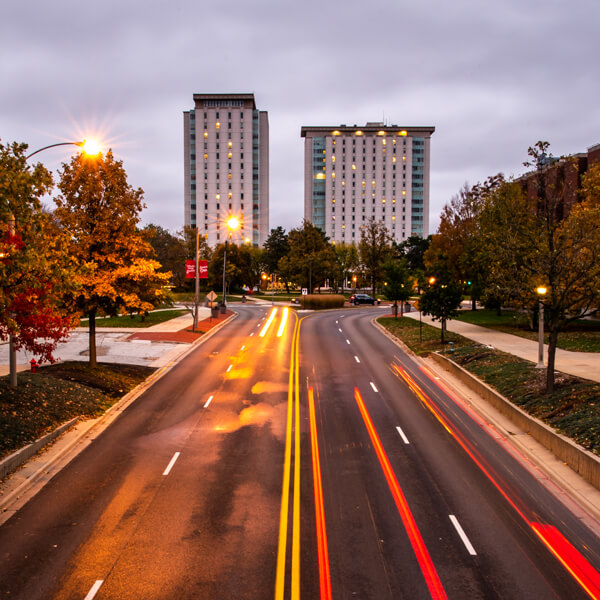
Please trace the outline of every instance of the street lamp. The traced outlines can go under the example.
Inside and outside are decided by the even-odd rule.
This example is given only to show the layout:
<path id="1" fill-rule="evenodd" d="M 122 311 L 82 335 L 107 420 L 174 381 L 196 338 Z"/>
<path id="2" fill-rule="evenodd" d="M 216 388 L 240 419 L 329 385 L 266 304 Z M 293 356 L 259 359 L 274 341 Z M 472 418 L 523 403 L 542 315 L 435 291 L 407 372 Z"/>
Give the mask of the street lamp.
<path id="1" fill-rule="evenodd" d="M 83 140 L 76 142 L 61 142 L 45 146 L 27 155 L 24 160 L 26 160 L 41 152 L 54 147 L 69 145 L 75 145 L 81 147 L 84 153 L 90 155 L 98 154 L 100 150 L 99 144 L 92 140 Z M 17 357 L 13 334 L 9 334 L 9 379 L 11 387 L 17 388 Z M 13 214 L 9 210 L 9 231 L 10 235 L 14 235 L 15 231 L 15 219 Z"/>
<path id="2" fill-rule="evenodd" d="M 98 142 L 94 140 L 84 140 L 80 141 L 62 142 L 45 146 L 33 152 L 26 156 L 26 160 L 39 153 L 45 150 L 56 147 L 60 146 L 71 145 L 75 145 L 81 147 L 84 154 L 92 156 L 99 154 L 100 150 L 100 146 Z"/>
<path id="3" fill-rule="evenodd" d="M 228 239 L 226 239 L 225 242 L 223 264 L 223 290 L 221 310 L 222 313 L 225 313 L 226 309 L 226 263 L 227 249 Z M 232 237 L 232 233 L 238 229 L 241 224 L 239 219 L 234 216 L 230 216 L 226 221 L 226 225 L 229 231 L 228 237 Z"/>
<path id="4" fill-rule="evenodd" d="M 543 302 L 543 298 L 547 291 L 547 288 L 541 286 L 536 289 L 539 300 L 539 316 L 538 321 L 539 325 L 538 332 L 538 362 L 535 368 L 545 368 L 544 363 L 543 357 L 544 343 L 544 317 L 543 313 L 544 307 Z"/>

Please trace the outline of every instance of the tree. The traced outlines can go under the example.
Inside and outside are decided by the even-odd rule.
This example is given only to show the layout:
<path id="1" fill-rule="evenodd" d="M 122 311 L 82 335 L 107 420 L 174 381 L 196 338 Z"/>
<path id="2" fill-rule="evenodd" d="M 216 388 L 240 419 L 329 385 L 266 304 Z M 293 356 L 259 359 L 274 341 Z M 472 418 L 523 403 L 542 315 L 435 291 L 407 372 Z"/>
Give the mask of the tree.
<path id="1" fill-rule="evenodd" d="M 320 228 L 316 227 L 308 221 L 304 220 L 302 227 L 291 230 L 288 235 L 289 245 L 289 256 L 281 259 L 278 266 L 282 275 L 286 274 L 291 275 L 290 279 L 302 287 L 308 288 L 310 294 L 315 287 L 320 287 L 333 272 L 335 265 L 335 253 L 327 237 Z"/>
<path id="2" fill-rule="evenodd" d="M 445 262 L 444 269 L 449 270 L 454 280 L 461 283 L 470 291 L 472 300 L 472 309 L 476 310 L 476 302 L 480 297 L 489 270 L 483 258 L 485 254 L 481 249 L 481 239 L 478 216 L 483 207 L 485 197 L 505 180 L 501 174 L 490 178 L 483 184 L 478 184 L 470 188 L 466 183 L 442 210 L 438 232 L 432 239 L 429 247 L 424 256 L 424 261 L 430 270 L 433 263 Z M 436 265 L 433 270 L 438 270 Z"/>
<path id="3" fill-rule="evenodd" d="M 69 252 L 81 268 L 76 277 L 78 292 L 70 297 L 71 304 L 89 318 L 89 365 L 96 366 L 95 319 L 100 312 L 113 315 L 122 310 L 146 312 L 165 297 L 163 287 L 171 277 L 170 273 L 159 273 L 160 264 L 152 258 L 153 250 L 137 227 L 143 204 L 143 190 L 130 187 L 121 161 L 116 161 L 110 149 L 106 154 L 93 157 L 82 154 L 73 157 L 70 162 L 62 165 L 59 187 L 61 193 L 56 199 L 55 217 L 69 237 Z"/>
<path id="4" fill-rule="evenodd" d="M 398 302 L 400 302 L 401 308 L 401 314 L 403 314 L 403 304 L 409 300 L 412 289 L 412 279 L 405 257 L 398 259 L 389 259 L 383 264 L 384 282 L 385 284 L 383 289 L 384 295 L 387 299 L 394 302 L 393 309 L 394 315 L 397 319 L 398 307 Z"/>
<path id="5" fill-rule="evenodd" d="M 289 250 L 289 240 L 284 228 L 280 226 L 276 228 L 272 229 L 269 236 L 264 244 L 264 265 L 268 273 L 278 273 L 278 266 L 280 259 L 288 254 Z"/>
<path id="6" fill-rule="evenodd" d="M 548 152 L 548 142 L 537 142 L 528 152 L 534 166 L 537 192 L 534 198 L 529 198 L 519 183 L 505 183 L 489 197 L 481 216 L 482 230 L 486 243 L 492 249 L 491 276 L 509 303 L 518 308 L 525 307 L 533 311 L 539 300 L 535 291 L 538 286 L 546 287 L 547 292 L 543 299 L 545 323 L 549 336 L 546 381 L 546 391 L 551 394 L 554 389 L 555 354 L 559 332 L 571 321 L 595 313 L 600 303 L 600 178 L 596 169 L 592 169 L 584 176 L 582 184 L 582 201 L 573 207 L 566 218 L 562 218 L 565 180 L 561 177 L 565 169 L 557 169 L 548 176 L 554 162 Z"/>
<path id="7" fill-rule="evenodd" d="M 423 314 L 432 316 L 432 320 L 441 322 L 441 343 L 445 344 L 445 338 L 446 322 L 457 315 L 462 299 L 462 286 L 452 281 L 446 276 L 440 280 L 431 277 L 430 282 L 421 295 L 419 302 L 419 307 Z"/>
<path id="8" fill-rule="evenodd" d="M 185 261 L 187 258 L 187 245 L 182 233 L 180 232 L 173 234 L 159 225 L 149 224 L 143 229 L 147 240 L 153 248 L 157 261 L 160 263 L 162 272 L 170 272 L 172 276 L 170 283 L 176 288 L 182 290 L 187 282 L 185 271 Z"/>
<path id="9" fill-rule="evenodd" d="M 361 239 L 359 243 L 359 250 L 360 260 L 365 272 L 367 278 L 370 282 L 373 296 L 377 295 L 376 294 L 377 283 L 383 279 L 383 264 L 393 255 L 392 241 L 384 224 L 371 218 L 365 226 L 362 232 Z"/>
<path id="10" fill-rule="evenodd" d="M 336 259 L 335 279 L 336 283 L 336 293 L 337 291 L 337 283 L 341 281 L 343 287 L 343 282 L 351 276 L 349 275 L 356 273 L 359 267 L 359 258 L 357 246 L 353 243 L 349 244 L 343 242 L 339 242 L 335 244 L 334 248 Z"/>
<path id="11" fill-rule="evenodd" d="M 64 250 L 64 238 L 56 227 L 51 215 L 42 207 L 40 198 L 52 190 L 53 184 L 51 174 L 39 163 L 34 166 L 27 165 L 25 154 L 27 148 L 25 144 L 12 143 L 6 146 L 0 143 L 0 339 L 5 340 L 11 338 L 14 351 L 24 348 L 43 360 L 53 361 L 53 352 L 58 342 L 68 337 L 69 330 L 75 325 L 74 320 L 60 301 L 63 292 L 72 288 L 73 266 Z M 11 385 L 16 386 L 16 365 L 11 366 Z"/>
<path id="12" fill-rule="evenodd" d="M 426 238 L 416 235 L 412 235 L 400 243 L 396 244 L 397 251 L 407 259 L 407 265 L 410 271 L 425 271 L 424 255 L 430 244 L 432 237 L 431 235 Z"/>

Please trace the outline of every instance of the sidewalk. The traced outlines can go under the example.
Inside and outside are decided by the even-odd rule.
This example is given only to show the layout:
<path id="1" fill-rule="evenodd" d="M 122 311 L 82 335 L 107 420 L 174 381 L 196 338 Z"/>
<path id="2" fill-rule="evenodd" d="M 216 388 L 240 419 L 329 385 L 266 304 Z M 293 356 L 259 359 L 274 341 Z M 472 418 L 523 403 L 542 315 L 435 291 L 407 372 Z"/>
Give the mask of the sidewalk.
<path id="1" fill-rule="evenodd" d="M 446 324 L 446 329 L 451 332 L 456 333 L 481 344 L 491 346 L 496 349 L 519 357 L 537 364 L 538 360 L 538 342 L 471 324 L 455 320 L 449 320 Z M 557 349 L 556 354 L 555 369 L 561 372 L 597 382 L 600 382 L 600 353 L 575 352 Z M 431 317 L 422 315 L 422 322 L 440 329 L 441 325 L 439 321 L 432 321 Z M 403 315 L 419 321 L 419 312 L 410 312 Z M 548 346 L 544 345 L 544 361 L 546 364 Z"/>
<path id="2" fill-rule="evenodd" d="M 98 361 L 105 362 L 144 365 L 160 368 L 184 353 L 200 334 L 185 331 L 193 326 L 193 318 L 190 313 L 147 328 L 108 328 L 96 327 L 96 344 Z M 58 360 L 65 361 L 73 360 L 86 361 L 89 354 L 88 328 L 76 328 L 67 341 L 59 344 L 53 356 Z M 0 345 L 0 377 L 9 373 L 8 343 Z M 18 351 L 17 356 L 17 371 L 29 370 L 33 355 L 26 351 Z M 213 319 L 214 323 L 207 323 L 202 327 L 202 321 L 210 318 L 211 308 L 199 307 L 199 329 L 205 331 L 224 319 Z"/>

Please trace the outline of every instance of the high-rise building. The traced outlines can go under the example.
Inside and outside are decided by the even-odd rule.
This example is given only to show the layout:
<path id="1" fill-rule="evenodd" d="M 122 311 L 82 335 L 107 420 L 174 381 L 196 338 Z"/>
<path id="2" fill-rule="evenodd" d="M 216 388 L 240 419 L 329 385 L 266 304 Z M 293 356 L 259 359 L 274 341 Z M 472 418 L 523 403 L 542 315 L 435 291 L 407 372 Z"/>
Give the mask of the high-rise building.
<path id="1" fill-rule="evenodd" d="M 401 241 L 412 235 L 428 236 L 429 209 L 430 137 L 436 128 L 388 126 L 378 122 L 371 122 L 363 126 L 306 126 L 301 128 L 301 135 L 305 140 L 305 179 L 304 218 L 323 230 L 333 241 L 360 242 L 362 227 L 371 219 L 382 222 L 394 240 Z"/>
<path id="2" fill-rule="evenodd" d="M 269 235 L 269 129 L 267 112 L 257 110 L 253 94 L 194 94 L 194 109 L 184 112 L 185 225 L 199 228 L 211 247 L 226 240 L 251 243 L 256 246 L 262 245 Z M 239 220 L 240 228 L 234 232 L 228 231 L 227 220 L 233 216 Z"/>

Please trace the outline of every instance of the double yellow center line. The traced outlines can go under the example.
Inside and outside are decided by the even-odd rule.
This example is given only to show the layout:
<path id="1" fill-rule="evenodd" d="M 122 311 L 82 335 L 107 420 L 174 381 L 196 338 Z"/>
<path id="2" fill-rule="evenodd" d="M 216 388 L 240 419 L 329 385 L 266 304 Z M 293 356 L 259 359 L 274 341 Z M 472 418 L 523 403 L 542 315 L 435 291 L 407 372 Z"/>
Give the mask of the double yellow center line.
<path id="1" fill-rule="evenodd" d="M 300 596 L 300 404 L 299 381 L 299 336 L 301 320 L 297 320 L 294 328 L 291 351 L 288 393 L 288 403 L 283 481 L 282 488 L 278 550 L 275 592 L 275 600 L 284 600 L 285 587 L 286 557 L 288 542 L 289 507 L 290 501 L 290 485 L 292 477 L 292 453 L 293 455 L 293 484 L 291 571 L 290 594 L 291 600 L 299 600 Z"/>

